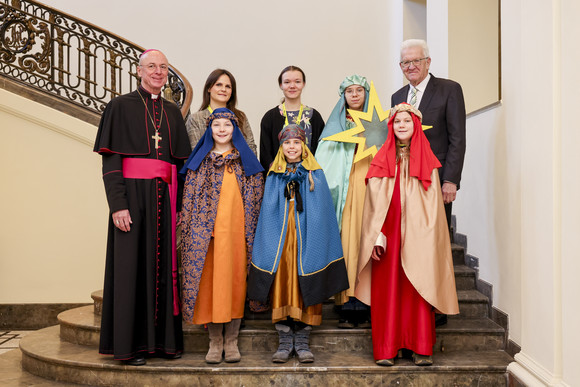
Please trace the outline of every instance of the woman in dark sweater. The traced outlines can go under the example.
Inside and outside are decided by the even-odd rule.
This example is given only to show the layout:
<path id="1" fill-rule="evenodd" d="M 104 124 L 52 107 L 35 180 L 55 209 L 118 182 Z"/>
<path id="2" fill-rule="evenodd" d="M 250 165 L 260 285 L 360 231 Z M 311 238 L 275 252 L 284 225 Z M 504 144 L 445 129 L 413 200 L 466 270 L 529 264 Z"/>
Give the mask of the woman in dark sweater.
<path id="1" fill-rule="evenodd" d="M 282 70 L 278 78 L 279 85 L 284 95 L 282 102 L 278 105 L 265 113 L 261 121 L 260 150 L 260 162 L 266 171 L 268 170 L 278 151 L 280 145 L 278 139 L 278 135 L 284 126 L 290 124 L 298 124 L 306 133 L 306 144 L 313 154 L 314 153 L 321 133 L 324 127 L 324 122 L 320 114 L 316 110 L 301 103 L 301 94 L 305 84 L 305 74 L 299 67 L 293 66 L 288 66 Z"/>

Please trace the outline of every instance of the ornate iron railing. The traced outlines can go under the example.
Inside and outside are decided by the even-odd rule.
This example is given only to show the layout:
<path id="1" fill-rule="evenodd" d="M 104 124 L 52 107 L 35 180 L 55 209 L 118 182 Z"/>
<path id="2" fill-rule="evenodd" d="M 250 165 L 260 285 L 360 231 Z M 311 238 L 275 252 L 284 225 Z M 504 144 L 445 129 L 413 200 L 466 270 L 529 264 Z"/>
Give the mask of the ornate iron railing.
<path id="1" fill-rule="evenodd" d="M 8 77 L 19 82 L 66 100 L 84 108 L 100 114 L 109 100 L 114 97 L 134 90 L 138 84 L 137 70 L 138 58 L 143 48 L 89 23 L 34 1 L 26 0 L 0 0 L 0 75 Z M 186 78 L 177 70 L 170 66 L 168 82 L 164 91 L 165 97 L 174 101 L 182 110 L 184 117 L 189 109 L 192 97 L 192 89 Z"/>

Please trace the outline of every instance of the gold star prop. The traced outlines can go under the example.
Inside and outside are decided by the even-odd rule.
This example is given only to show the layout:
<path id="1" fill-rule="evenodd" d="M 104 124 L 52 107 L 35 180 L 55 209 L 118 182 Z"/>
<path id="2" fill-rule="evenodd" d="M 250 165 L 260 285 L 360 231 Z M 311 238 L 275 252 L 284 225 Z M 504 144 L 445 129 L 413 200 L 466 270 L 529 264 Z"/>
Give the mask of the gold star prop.
<path id="1" fill-rule="evenodd" d="M 373 157 L 378 151 L 377 144 L 373 142 L 367 149 L 367 138 L 370 133 L 377 134 L 375 137 L 384 137 L 383 144 L 386 139 L 387 131 L 387 121 L 390 110 L 384 111 L 382 108 L 373 82 L 371 82 L 367 112 L 359 111 L 348 109 L 349 113 L 357 126 L 325 138 L 322 140 L 353 143 L 358 144 L 353 163 L 355 163 L 367 157 Z M 368 133 L 360 135 L 367 130 L 361 120 L 367 122 L 369 127 Z"/>
<path id="2" fill-rule="evenodd" d="M 353 164 L 367 157 L 374 157 L 387 138 L 388 128 L 387 124 L 390 110 L 383 110 L 372 80 L 369 95 L 368 107 L 366 112 L 348 109 L 349 113 L 355 122 L 356 126 L 348 130 L 323 138 L 323 140 L 330 141 L 353 143 L 358 144 L 357 150 L 354 157 Z M 424 131 L 433 126 L 423 126 Z"/>

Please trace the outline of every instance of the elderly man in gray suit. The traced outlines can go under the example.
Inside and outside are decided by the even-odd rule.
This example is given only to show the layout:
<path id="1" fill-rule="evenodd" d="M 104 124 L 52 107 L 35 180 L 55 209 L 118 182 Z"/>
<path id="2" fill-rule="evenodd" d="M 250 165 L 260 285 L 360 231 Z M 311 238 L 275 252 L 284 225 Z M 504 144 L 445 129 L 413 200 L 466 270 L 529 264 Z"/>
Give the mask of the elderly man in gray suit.
<path id="1" fill-rule="evenodd" d="M 424 40 L 412 39 L 403 42 L 401 46 L 401 55 L 400 66 L 409 84 L 400 89 L 391 96 L 391 107 L 403 102 L 407 102 L 418 108 L 423 116 L 422 124 L 433 127 L 424 131 L 432 149 L 442 166 L 439 170 L 442 188 L 442 192 L 448 223 L 450 223 L 451 211 L 451 205 L 459 188 L 465 152 L 466 136 L 465 132 L 466 122 L 466 115 L 463 94 L 461 87 L 458 83 L 447 79 L 437 78 L 429 73 L 431 60 L 428 47 Z"/>
<path id="2" fill-rule="evenodd" d="M 404 101 L 418 108 L 423 115 L 422 124 L 433 127 L 424 131 L 432 149 L 442 166 L 439 170 L 442 193 L 448 224 L 450 226 L 452 204 L 459 188 L 464 159 L 466 140 L 466 114 L 463 94 L 461 86 L 456 82 L 447 79 L 437 78 L 429 72 L 431 61 L 427 44 L 424 40 L 412 39 L 403 42 L 401 46 L 400 66 L 409 84 L 400 89 L 391 96 L 391 107 Z M 446 323 L 446 315 L 441 315 L 437 320 L 437 326 Z"/>

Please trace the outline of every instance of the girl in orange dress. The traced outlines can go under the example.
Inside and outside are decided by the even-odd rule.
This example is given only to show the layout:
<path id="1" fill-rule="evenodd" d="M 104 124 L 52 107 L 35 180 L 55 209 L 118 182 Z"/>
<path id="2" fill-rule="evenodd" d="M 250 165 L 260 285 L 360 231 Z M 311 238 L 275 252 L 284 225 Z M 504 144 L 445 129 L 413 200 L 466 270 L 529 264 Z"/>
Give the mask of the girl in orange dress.
<path id="1" fill-rule="evenodd" d="M 245 303 L 247 267 L 251 257 L 253 241 L 263 192 L 263 169 L 250 149 L 237 125 L 237 120 L 232 111 L 219 107 L 209 117 L 206 132 L 190 156 L 181 172 L 187 175 L 183 199 L 182 252 L 183 315 L 185 322 L 193 324 L 207 324 L 210 338 L 210 347 L 205 361 L 209 363 L 220 363 L 225 350 L 225 362 L 238 362 L 241 358 L 237 345 L 237 340 Z"/>

